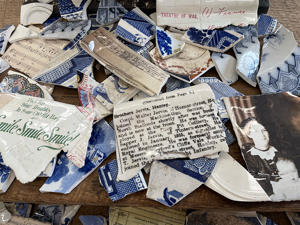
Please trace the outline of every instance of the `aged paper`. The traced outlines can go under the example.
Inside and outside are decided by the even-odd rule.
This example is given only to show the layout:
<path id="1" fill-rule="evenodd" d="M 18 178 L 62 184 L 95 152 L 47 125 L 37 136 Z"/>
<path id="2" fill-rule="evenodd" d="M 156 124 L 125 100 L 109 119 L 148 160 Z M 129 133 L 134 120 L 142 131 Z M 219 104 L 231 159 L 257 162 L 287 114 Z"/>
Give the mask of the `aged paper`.
<path id="1" fill-rule="evenodd" d="M 164 209 L 151 208 L 147 207 L 111 207 L 109 210 L 109 224 L 114 225 L 154 225 L 152 224 L 159 225 L 185 225 L 185 220 L 186 212 L 182 211 L 164 208 Z"/>
<path id="2" fill-rule="evenodd" d="M 111 33 L 107 31 L 103 28 L 99 28 L 99 29 L 92 33 L 86 37 L 81 41 L 81 45 L 85 51 L 94 57 L 104 66 L 117 76 L 119 77 L 129 84 L 135 87 L 152 96 L 160 93 L 161 89 L 166 82 L 169 76 L 166 72 L 161 69 L 144 58 L 122 43 Z"/>
<path id="3" fill-rule="evenodd" d="M 198 29 L 213 29 L 223 27 L 232 24 L 237 26 L 241 25 L 256 24 L 257 20 L 257 13 L 259 0 L 186 0 L 157 0 L 157 21 L 158 25 L 167 25 L 183 29 L 187 29 L 191 27 L 194 27 Z"/>
<path id="4" fill-rule="evenodd" d="M 5 164 L 14 170 L 17 179 L 24 183 L 33 181 L 47 166 L 52 159 L 62 150 L 68 152 L 68 157 L 77 167 L 83 167 L 86 154 L 87 146 L 92 130 L 92 120 L 88 120 L 79 110 L 76 106 L 29 96 L 0 93 L 0 150 Z"/>
<path id="5" fill-rule="evenodd" d="M 48 68 L 48 64 L 51 60 L 57 56 L 63 51 L 62 48 L 69 42 L 62 40 L 55 40 L 33 39 L 28 40 L 23 40 L 12 44 L 5 53 L 2 58 L 12 67 L 18 70 L 32 78 L 39 74 L 40 71 Z"/>
<path id="6" fill-rule="evenodd" d="M 163 94 L 158 96 L 121 104 L 115 106 L 114 111 L 114 124 L 117 140 L 118 180 L 127 180 L 133 177 L 143 167 L 154 160 L 181 158 L 189 157 L 190 159 L 211 155 L 221 151 L 228 151 L 228 147 L 225 140 L 225 133 L 220 119 L 217 113 L 217 108 L 213 93 L 207 84 L 201 84 L 190 87 Z"/>

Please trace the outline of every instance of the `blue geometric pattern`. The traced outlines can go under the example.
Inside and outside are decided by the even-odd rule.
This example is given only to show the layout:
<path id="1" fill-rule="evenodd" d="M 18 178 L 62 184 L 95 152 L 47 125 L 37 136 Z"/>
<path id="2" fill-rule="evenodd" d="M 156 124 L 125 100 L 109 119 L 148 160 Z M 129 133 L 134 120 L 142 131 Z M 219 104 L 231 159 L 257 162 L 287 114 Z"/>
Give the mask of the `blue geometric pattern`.
<path id="1" fill-rule="evenodd" d="M 224 51 L 228 49 L 232 45 L 240 39 L 236 36 L 232 34 L 222 30 L 199 30 L 195 28 L 189 28 L 189 29 L 186 33 L 186 34 L 188 38 L 191 42 L 204 47 L 208 47 L 213 49 L 217 49 L 223 52 Z"/>
<path id="2" fill-rule="evenodd" d="M 267 74 L 260 74 L 258 77 L 258 81 L 260 89 L 263 94 L 275 93 L 286 92 L 290 92 L 296 96 L 300 96 L 300 48 L 298 45 L 296 49 L 287 60 L 272 71 Z"/>
<path id="3" fill-rule="evenodd" d="M 60 13 L 62 17 L 68 20 L 83 20 L 87 18 L 84 18 L 84 14 L 87 14 L 83 10 L 87 8 L 87 7 L 91 2 L 91 0 L 82 0 L 82 1 L 78 7 L 76 7 L 72 1 L 73 0 L 58 0 L 58 4 Z"/>
<path id="4" fill-rule="evenodd" d="M 98 8 L 97 15 L 96 19 L 99 24 L 103 26 L 113 23 L 117 21 L 128 12 L 122 5 L 115 0 L 101 0 Z"/>
<path id="5" fill-rule="evenodd" d="M 146 183 L 143 176 L 141 172 L 140 172 L 132 178 L 127 181 L 117 181 L 118 167 L 117 162 L 118 161 L 114 160 L 101 167 L 98 171 L 99 179 L 102 186 L 104 187 L 108 194 L 110 199 L 113 201 L 116 201 L 121 199 L 130 194 L 143 190 L 147 188 Z"/>
<path id="6" fill-rule="evenodd" d="M 116 147 L 115 139 L 115 135 L 113 130 L 105 120 L 101 120 L 93 126 L 93 130 L 89 142 L 85 161 L 85 165 L 81 168 L 76 167 L 67 157 L 65 153 L 62 153 L 57 162 L 53 175 L 47 179 L 43 186 L 41 187 L 40 191 L 44 192 L 48 192 L 69 193 L 81 182 L 101 164 L 107 157 L 115 151 Z"/>
<path id="7" fill-rule="evenodd" d="M 208 178 L 211 174 L 216 164 L 217 160 L 218 159 L 211 159 L 204 157 L 190 160 L 162 160 L 161 162 L 178 171 L 196 179 L 203 183 L 205 183 Z"/>
<path id="8" fill-rule="evenodd" d="M 277 24 L 277 20 L 270 16 L 265 14 L 261 14 L 257 23 L 258 36 L 260 37 L 263 36 L 271 34 L 275 31 Z"/>

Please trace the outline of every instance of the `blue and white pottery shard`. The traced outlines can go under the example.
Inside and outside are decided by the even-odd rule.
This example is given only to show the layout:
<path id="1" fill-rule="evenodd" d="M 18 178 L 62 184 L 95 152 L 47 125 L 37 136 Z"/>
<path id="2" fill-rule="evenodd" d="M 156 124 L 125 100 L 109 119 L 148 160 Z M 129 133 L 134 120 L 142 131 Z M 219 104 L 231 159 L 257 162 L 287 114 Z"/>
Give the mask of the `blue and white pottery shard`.
<path id="1" fill-rule="evenodd" d="M 5 71 L 10 68 L 10 66 L 4 59 L 0 58 L 0 73 L 1 73 Z"/>
<path id="2" fill-rule="evenodd" d="M 199 78 L 193 82 L 196 84 L 202 83 L 206 83 L 209 85 L 213 92 L 215 97 L 217 106 L 218 108 L 219 114 L 222 119 L 224 118 L 228 119 L 229 118 L 227 112 L 223 99 L 225 97 L 239 96 L 243 96 L 244 95 L 233 88 L 217 79 L 218 78 L 210 77 L 202 77 L 204 78 Z"/>
<path id="3" fill-rule="evenodd" d="M 15 175 L 12 169 L 11 169 L 7 166 L 4 164 L 3 159 L 0 153 L 0 193 L 3 193 L 7 191 L 7 190 L 10 186 L 14 180 L 15 179 Z"/>
<path id="4" fill-rule="evenodd" d="M 79 219 L 82 224 L 83 225 L 107 225 L 107 222 L 105 218 L 100 216 L 88 215 L 86 216 L 82 215 L 78 217 L 80 218 Z"/>
<path id="5" fill-rule="evenodd" d="M 43 29 L 40 34 L 41 39 L 42 38 L 49 39 L 64 39 L 73 40 L 79 34 L 82 36 L 86 35 L 89 30 L 91 26 L 91 22 L 90 20 L 76 21 L 67 21 L 57 20 Z"/>
<path id="6" fill-rule="evenodd" d="M 156 27 L 156 45 L 159 53 L 162 58 L 165 59 L 173 56 L 181 52 L 183 49 L 185 45 L 185 42 L 177 39 L 163 29 L 159 27 Z"/>
<path id="7" fill-rule="evenodd" d="M 4 203 L 8 211 L 14 216 L 29 217 L 31 212 L 32 206 L 32 204 L 24 203 Z"/>
<path id="8" fill-rule="evenodd" d="M 0 53 L 1 55 L 4 54 L 5 51 L 10 37 L 12 33 L 15 29 L 15 26 L 13 25 L 8 25 L 4 27 L 5 28 L 0 29 Z"/>
<path id="9" fill-rule="evenodd" d="M 154 48 L 154 44 L 150 41 L 148 42 L 143 46 L 138 46 L 134 44 L 128 42 L 120 38 L 118 38 L 121 42 L 133 50 L 140 55 L 149 60 L 150 60 L 150 58 L 149 51 L 150 51 Z"/>
<path id="10" fill-rule="evenodd" d="M 236 67 L 237 61 L 235 58 L 230 55 L 226 54 L 213 52 L 211 57 L 218 73 L 218 74 L 222 81 L 228 85 L 230 85 L 234 83 L 238 80 L 238 75 L 236 71 Z"/>
<path id="11" fill-rule="evenodd" d="M 236 70 L 240 77 L 246 81 L 246 82 L 255 87 L 257 84 L 256 77 L 258 70 L 260 55 L 260 43 L 258 39 L 257 29 L 255 26 L 239 27 L 230 26 L 226 28 L 226 29 L 240 33 L 244 36 L 244 39 L 242 40 L 233 47 L 234 52 L 237 59 Z"/>
<path id="12" fill-rule="evenodd" d="M 87 9 L 92 0 L 58 0 L 59 12 L 60 10 L 61 17 L 69 21 L 86 20 L 88 19 L 87 14 Z"/>
<path id="13" fill-rule="evenodd" d="M 40 175 L 39 177 L 51 177 L 54 171 L 56 163 L 57 158 L 55 158 L 57 157 L 53 158 L 46 168 Z"/>
<path id="14" fill-rule="evenodd" d="M 114 160 L 99 168 L 98 172 L 100 184 L 102 185 L 108 194 L 110 199 L 114 201 L 120 200 L 128 195 L 148 188 L 145 180 L 141 171 L 139 171 L 137 175 L 136 175 L 132 178 L 126 181 L 117 181 L 118 168 L 117 161 L 118 160 Z"/>
<path id="15" fill-rule="evenodd" d="M 101 0 L 98 8 L 96 20 L 100 25 L 104 26 L 117 22 L 123 16 L 128 12 L 120 3 L 115 0 Z"/>
<path id="16" fill-rule="evenodd" d="M 262 57 L 260 69 L 257 76 L 257 80 L 261 91 L 263 94 L 285 92 L 290 92 L 295 95 L 300 96 L 300 48 L 297 43 L 294 37 L 293 33 L 286 28 L 282 26 L 274 34 L 269 36 L 264 39 L 264 43 L 262 51 Z"/>
<path id="17" fill-rule="evenodd" d="M 47 224 L 50 223 L 53 225 L 60 225 L 61 218 L 64 210 L 64 205 L 38 205 L 38 207 L 31 217 L 32 218 L 42 222 L 47 222 Z"/>
<path id="18" fill-rule="evenodd" d="M 154 161 L 151 166 L 149 181 L 146 196 L 147 198 L 152 199 L 159 202 L 164 205 L 170 207 L 176 204 L 203 184 L 204 183 L 171 167 L 159 161 Z"/>
<path id="19" fill-rule="evenodd" d="M 271 34 L 275 31 L 277 24 L 277 19 L 274 18 L 270 16 L 265 14 L 261 14 L 259 18 L 256 27 L 257 25 L 258 35 L 260 37 L 265 36 Z"/>
<path id="20" fill-rule="evenodd" d="M 166 92 L 168 92 L 184 88 L 189 87 L 190 87 L 190 84 L 180 80 L 173 77 L 170 77 L 167 82 L 166 85 Z"/>
<path id="21" fill-rule="evenodd" d="M 69 193 L 77 186 L 97 168 L 107 157 L 115 151 L 116 147 L 115 139 L 115 135 L 113 130 L 110 126 L 105 120 L 101 120 L 93 126 L 93 130 L 89 142 L 87 151 L 87 155 L 85 161 L 85 165 L 81 168 L 79 168 L 72 163 L 67 157 L 65 153 L 62 153 L 58 159 L 53 175 L 47 179 L 43 186 L 40 188 L 40 192 L 53 192 L 67 194 Z"/>
<path id="22" fill-rule="evenodd" d="M 58 85 L 71 88 L 77 88 L 78 85 L 77 80 L 77 72 L 80 71 L 87 74 L 92 74 L 92 66 L 94 61 L 93 57 L 88 54 L 79 46 L 78 46 L 73 49 L 68 49 L 70 50 L 65 51 L 59 56 L 55 58 L 49 63 L 50 67 L 44 71 L 41 71 L 40 74 L 33 78 L 36 80 L 36 81 Z"/>
<path id="23" fill-rule="evenodd" d="M 146 15 L 138 8 L 136 8 L 127 13 L 121 18 L 115 31 L 116 35 L 129 42 L 139 46 L 143 46 L 151 40 L 154 36 L 155 27 L 155 23 Z"/>
<path id="24" fill-rule="evenodd" d="M 72 221 L 74 217 L 77 213 L 79 210 L 81 206 L 82 205 L 65 205 L 65 209 L 63 215 L 61 219 L 61 225 L 69 225 Z"/>
<path id="25" fill-rule="evenodd" d="M 243 35 L 233 31 L 217 30 L 199 30 L 195 28 L 189 28 L 185 33 L 182 38 L 187 42 L 202 48 L 217 52 L 221 52 L 223 53 L 231 48 L 243 39 Z"/>

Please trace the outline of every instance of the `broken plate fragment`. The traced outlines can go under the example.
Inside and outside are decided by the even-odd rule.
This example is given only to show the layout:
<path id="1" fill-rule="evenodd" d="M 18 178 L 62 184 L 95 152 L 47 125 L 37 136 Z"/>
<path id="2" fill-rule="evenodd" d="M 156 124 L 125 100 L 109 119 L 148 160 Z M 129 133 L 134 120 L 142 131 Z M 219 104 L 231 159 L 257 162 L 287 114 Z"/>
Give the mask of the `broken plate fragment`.
<path id="1" fill-rule="evenodd" d="M 10 66 L 4 59 L 0 58 L 0 73 L 1 73 L 5 71 L 10 68 Z"/>
<path id="2" fill-rule="evenodd" d="M 148 42 L 154 37 L 155 25 L 155 23 L 145 14 L 138 8 L 134 8 L 134 9 L 127 13 L 121 18 L 115 31 L 116 35 L 129 42 L 139 46 L 143 46 Z"/>
<path id="3" fill-rule="evenodd" d="M 120 38 L 117 39 L 119 40 L 128 47 L 134 51 L 148 60 L 150 60 L 150 57 L 149 52 L 154 48 L 154 44 L 150 41 L 143 46 L 138 46 L 128 42 Z"/>
<path id="4" fill-rule="evenodd" d="M 221 152 L 218 159 L 217 163 L 213 171 L 207 180 L 205 185 L 216 192 L 231 200 L 236 201 L 248 202 L 267 201 L 271 200 L 262 188 L 252 175 L 226 152 Z"/>
<path id="5" fill-rule="evenodd" d="M 6 128 L 1 130 L 0 137 L 1 153 L 5 164 L 11 168 L 15 172 L 17 179 L 24 183 L 33 181 L 48 165 L 53 158 L 62 150 L 68 152 L 68 156 L 76 166 L 83 167 L 88 142 L 92 128 L 92 120 L 87 119 L 87 116 L 80 112 L 78 107 L 54 101 L 29 96 L 12 94 L 0 93 L 1 103 L 0 111 L 1 117 L 0 127 L 5 125 Z"/>
<path id="6" fill-rule="evenodd" d="M 79 46 L 75 48 L 64 51 L 56 57 L 51 60 L 48 64 L 48 68 L 42 71 L 40 71 L 38 75 L 34 77 L 35 80 L 40 82 L 53 84 L 71 88 L 77 88 L 78 84 L 77 79 L 77 72 L 79 71 L 83 73 L 86 73 L 90 75 L 92 71 L 92 67 L 94 59 L 86 52 Z"/>
<path id="7" fill-rule="evenodd" d="M 89 5 L 91 2 L 91 0 L 58 0 L 58 4 L 61 17 L 69 21 L 86 20 L 88 19 L 87 14 L 87 9 Z"/>
<path id="8" fill-rule="evenodd" d="M 89 20 L 79 21 L 75 21 L 67 22 L 69 21 L 56 20 L 56 21 L 52 23 L 46 27 L 41 31 L 40 36 L 41 38 L 50 39 L 65 39 L 72 40 L 78 35 L 84 36 L 89 30 L 91 26 L 91 21 Z"/>
<path id="9" fill-rule="evenodd" d="M 140 171 L 132 178 L 124 182 L 125 181 L 117 181 L 118 168 L 117 161 L 118 160 L 113 160 L 98 169 L 98 174 L 100 183 L 104 188 L 108 194 L 110 199 L 113 201 L 116 201 L 121 199 L 125 197 L 130 194 L 135 193 L 142 190 L 147 189 L 147 185 L 143 175 L 141 171 Z"/>
<path id="10" fill-rule="evenodd" d="M 166 92 L 168 92 L 184 88 L 189 87 L 190 87 L 190 84 L 182 81 L 178 79 L 171 77 L 170 77 L 167 82 L 166 85 Z"/>
<path id="11" fill-rule="evenodd" d="M 13 71 L 8 71 L 8 75 L 6 75 L 0 84 L 1 84 L 1 91 L 4 92 L 11 93 L 15 93 L 36 97 L 44 98 L 49 100 L 53 100 L 52 96 L 46 91 L 44 87 L 43 87 L 33 80 L 26 76 L 20 73 Z"/>
<path id="12" fill-rule="evenodd" d="M 271 34 L 275 31 L 277 24 L 277 19 L 274 18 L 270 16 L 265 14 L 261 14 L 258 21 L 256 27 L 257 25 L 258 36 L 260 37 L 265 36 Z"/>
<path id="13" fill-rule="evenodd" d="M 93 130 L 88 144 L 87 151 L 87 155 L 85 159 L 85 165 L 81 168 L 79 168 L 72 163 L 67 157 L 65 153 L 61 154 L 59 158 L 53 174 L 50 178 L 49 177 L 40 189 L 40 192 L 53 192 L 67 194 L 69 193 L 76 187 L 98 167 L 107 157 L 115 151 L 116 147 L 114 131 L 108 124 L 105 120 L 101 120 L 93 126 Z"/>
<path id="14" fill-rule="evenodd" d="M 243 35 L 233 31 L 217 30 L 199 30 L 195 28 L 189 28 L 189 29 L 184 35 L 182 38 L 187 42 L 202 48 L 217 52 L 221 52 L 223 53 L 231 48 L 243 39 Z"/>
<path id="15" fill-rule="evenodd" d="M 128 12 L 120 3 L 115 0 L 101 0 L 98 7 L 96 20 L 100 25 L 104 26 L 117 22 L 123 16 Z"/>
<path id="16" fill-rule="evenodd" d="M 156 45 L 159 53 L 162 58 L 165 59 L 175 55 L 181 52 L 183 49 L 185 45 L 185 42 L 178 40 L 175 38 L 169 33 L 165 31 L 161 28 L 160 27 L 156 27 Z"/>
<path id="17" fill-rule="evenodd" d="M 0 29 L 0 53 L 1 55 L 4 54 L 5 51 L 10 37 L 12 33 L 15 29 L 15 26 L 13 25 L 8 25 L 4 27 L 5 28 Z"/>
<path id="18" fill-rule="evenodd" d="M 32 3 L 24 4 L 21 6 L 20 23 L 25 26 L 32 24 L 42 24 L 51 16 L 53 9 L 53 5 L 49 4 L 41 3 L 34 2 L 36 3 Z"/>
<path id="19" fill-rule="evenodd" d="M 16 29 L 15 31 L 9 39 L 9 42 L 12 43 L 23 40 L 28 39 L 37 38 L 39 37 L 39 33 L 35 31 L 32 27 L 26 27 L 20 24 L 19 24 Z"/>
<path id="20" fill-rule="evenodd" d="M 189 80 L 196 78 L 202 75 L 209 69 L 213 66 L 212 60 L 211 60 L 209 51 L 200 48 L 189 44 L 186 44 L 183 50 L 179 54 L 167 59 L 162 59 L 159 54 L 159 52 L 157 48 L 152 49 L 149 54 L 153 62 L 161 68 L 166 71 L 173 74 L 185 76 L 189 79 L 185 82 L 190 82 Z"/>
<path id="21" fill-rule="evenodd" d="M 117 141 L 117 156 L 119 172 L 118 177 L 119 180 L 127 180 L 131 178 L 148 163 L 150 163 L 155 160 L 182 158 L 188 157 L 192 159 L 214 154 L 220 151 L 228 151 L 228 147 L 225 141 L 225 135 L 222 122 L 217 114 L 217 108 L 213 93 L 207 84 L 202 84 L 162 94 L 156 97 L 152 97 L 136 101 L 119 104 L 114 107 L 114 124 Z M 197 118 L 193 115 L 201 115 Z"/>
<path id="22" fill-rule="evenodd" d="M 84 38 L 80 43 L 83 49 L 89 53 L 92 56 L 97 59 L 99 63 L 100 63 L 121 79 L 133 86 L 146 93 L 151 96 L 159 94 L 162 88 L 166 82 L 169 77 L 167 73 L 141 56 L 131 49 L 122 43 L 111 33 L 107 31 L 103 28 L 99 28 Z"/>
<path id="23" fill-rule="evenodd" d="M 128 101 L 137 94 L 139 90 L 130 85 L 123 81 L 119 77 L 112 75 L 103 81 L 104 82 L 99 83 L 89 76 L 82 73 L 78 72 L 78 93 L 82 106 L 88 106 L 91 102 L 94 107 L 95 113 L 96 113 L 95 120 L 100 120 L 109 115 L 113 113 L 113 107 L 117 104 Z"/>
<path id="24" fill-rule="evenodd" d="M 260 59 L 260 43 L 258 39 L 257 29 L 255 26 L 241 27 L 235 27 L 231 26 L 226 28 L 226 31 L 234 31 L 239 33 L 244 36 L 244 39 L 242 40 L 233 47 L 234 52 L 237 59 L 236 70 L 240 77 L 246 81 L 246 82 L 255 87 L 257 85 L 256 78 L 257 73 Z"/>
<path id="25" fill-rule="evenodd" d="M 288 91 L 296 95 L 300 96 L 300 48 L 297 43 L 294 37 L 293 33 L 283 26 L 281 26 L 275 33 L 274 35 L 267 36 L 264 41 L 262 52 L 261 66 L 257 75 L 257 80 L 260 89 L 263 94 L 273 93 L 284 92 Z"/>
<path id="26" fill-rule="evenodd" d="M 230 55 L 221 53 L 217 53 L 213 52 L 211 57 L 215 66 L 219 76 L 224 83 L 228 85 L 230 85 L 234 83 L 238 80 L 238 75 L 236 71 L 236 64 L 237 62 L 235 58 Z"/>
<path id="27" fill-rule="evenodd" d="M 14 180 L 15 179 L 15 175 L 12 169 L 5 165 L 2 157 L 0 153 L 0 193 L 5 193 L 10 186 Z"/>
<path id="28" fill-rule="evenodd" d="M 146 195 L 147 198 L 152 199 L 159 202 L 164 205 L 170 207 L 176 204 L 203 184 L 204 183 L 187 175 L 159 161 L 154 161 L 151 166 L 149 181 L 148 187 Z"/>

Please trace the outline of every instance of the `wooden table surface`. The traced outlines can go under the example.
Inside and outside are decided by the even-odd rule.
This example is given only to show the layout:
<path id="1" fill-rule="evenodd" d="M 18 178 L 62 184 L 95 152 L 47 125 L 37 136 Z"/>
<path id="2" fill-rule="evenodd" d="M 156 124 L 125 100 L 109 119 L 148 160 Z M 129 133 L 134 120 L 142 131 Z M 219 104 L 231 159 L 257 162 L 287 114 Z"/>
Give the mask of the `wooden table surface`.
<path id="1" fill-rule="evenodd" d="M 5 194 L 0 194 L 0 201 L 26 202 L 31 203 L 76 204 L 88 205 L 109 206 L 113 205 L 118 206 L 143 206 L 164 207 L 159 203 L 145 198 L 146 191 L 142 191 L 131 195 L 117 202 L 113 203 L 108 197 L 105 191 L 100 185 L 98 180 L 97 171 L 95 171 L 68 195 L 49 193 L 40 193 L 39 189 L 46 179 L 38 178 L 33 183 L 23 184 L 16 180 L 14 182 Z M 249 203 L 233 202 L 210 190 L 203 185 L 198 189 L 177 204 L 174 208 L 180 208 L 199 209 L 203 208 L 210 209 L 237 210 L 274 211 L 300 211 L 300 201 L 275 203 L 270 202 L 260 203 Z M 300 41 L 300 16 L 298 13 L 300 10 L 300 0 L 271 0 L 271 6 L 269 14 L 275 17 L 281 23 L 294 32 L 296 39 Z M 11 24 L 18 25 L 21 2 L 21 0 L 0 0 L 0 28 L 7 24 Z M 67 103 L 75 104 L 79 104 L 77 90 L 73 90 L 65 88 L 56 87 L 53 95 L 55 100 Z M 258 89 L 250 86 L 240 79 L 237 83 L 232 86 L 246 95 L 252 95 L 260 93 Z M 244 165 L 237 143 L 233 143 L 230 147 L 230 154 L 243 165 Z M 105 78 L 103 71 L 95 71 L 96 78 L 99 82 Z M 213 69 L 204 76 L 216 76 L 216 71 Z M 114 155 L 103 163 L 105 163 L 112 159 Z"/>

